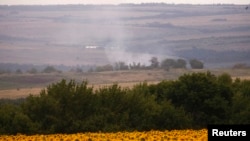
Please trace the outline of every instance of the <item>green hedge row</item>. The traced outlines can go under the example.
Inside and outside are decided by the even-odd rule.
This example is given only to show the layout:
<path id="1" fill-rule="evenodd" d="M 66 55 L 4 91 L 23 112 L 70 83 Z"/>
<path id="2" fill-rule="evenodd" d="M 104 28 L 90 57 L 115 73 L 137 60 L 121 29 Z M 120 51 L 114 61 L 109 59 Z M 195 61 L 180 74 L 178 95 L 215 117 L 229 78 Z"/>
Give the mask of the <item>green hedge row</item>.
<path id="1" fill-rule="evenodd" d="M 148 84 L 145 82 L 138 84 L 131 88 L 121 88 L 117 83 L 110 86 L 100 88 L 96 90 L 88 86 L 86 81 L 79 83 L 73 80 L 69 81 L 64 80 L 50 85 L 45 89 L 41 91 L 39 96 L 33 96 L 31 95 L 24 99 L 12 100 L 6 100 L 2 99 L 0 102 L 0 134 L 14 134 L 18 133 L 29 134 L 75 133 L 80 132 L 98 132 L 135 131 L 184 129 L 193 129 L 206 128 L 207 124 L 250 124 L 250 81 L 237 79 L 233 81 L 230 75 L 224 74 L 216 76 L 208 72 L 206 73 L 195 73 L 182 75 L 178 80 L 172 81 L 163 81 L 157 84 Z"/>

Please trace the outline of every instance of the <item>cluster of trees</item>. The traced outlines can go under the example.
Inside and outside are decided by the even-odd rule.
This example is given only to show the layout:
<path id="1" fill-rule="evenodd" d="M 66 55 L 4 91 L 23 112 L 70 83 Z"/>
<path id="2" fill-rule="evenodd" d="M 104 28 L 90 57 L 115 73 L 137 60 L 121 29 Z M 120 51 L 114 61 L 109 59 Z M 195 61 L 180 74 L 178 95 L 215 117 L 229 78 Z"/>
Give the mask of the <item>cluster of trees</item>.
<path id="1" fill-rule="evenodd" d="M 48 66 L 46 67 L 41 71 L 40 71 L 34 67 L 30 68 L 31 69 L 26 70 L 26 73 L 35 74 L 40 73 L 38 72 L 43 73 L 59 73 L 63 72 L 59 70 L 52 66 Z M 0 74 L 8 74 L 12 73 L 11 70 L 0 70 Z M 15 73 L 18 74 L 23 74 L 24 72 L 24 71 L 20 69 L 16 69 Z"/>
<path id="2" fill-rule="evenodd" d="M 55 68 L 55 67 L 52 66 L 48 66 L 44 68 L 41 72 L 42 73 L 61 73 L 62 71 Z M 34 67 L 32 68 L 26 71 L 28 72 L 26 73 L 35 74 L 40 72 L 35 68 Z M 18 70 L 17 68 L 16 73 L 22 73 L 22 72 L 19 68 Z"/>
<path id="3" fill-rule="evenodd" d="M 91 72 L 95 71 L 98 72 L 105 71 L 122 70 L 139 70 L 152 69 L 159 68 L 167 70 L 167 71 L 172 68 L 187 68 L 187 61 L 183 59 L 177 59 L 177 60 L 169 58 L 165 59 L 160 62 L 157 57 L 153 57 L 149 60 L 150 64 L 149 66 L 142 65 L 139 61 L 139 63 L 133 62 L 132 64 L 128 64 L 128 65 L 124 62 L 117 62 L 113 65 L 107 64 L 108 65 L 98 66 L 95 69 L 95 70 L 91 68 Z M 199 60 L 195 59 L 190 59 L 192 60 L 189 60 L 190 67 L 193 69 L 203 69 L 204 67 L 204 63 Z"/>
<path id="4" fill-rule="evenodd" d="M 87 85 L 86 81 L 79 83 L 73 80 L 69 81 L 64 80 L 50 85 L 45 89 L 41 91 L 39 96 L 33 96 L 31 95 L 24 99 L 14 100 L 1 100 L 0 105 L 0 134 L 14 134 L 18 133 L 33 134 L 67 133 L 86 132 L 100 132 L 131 131 L 160 130 L 183 129 L 187 128 L 191 129 L 206 128 L 207 124 L 250 124 L 250 81 L 237 79 L 233 81 L 230 75 L 224 74 L 216 76 L 208 72 L 206 73 L 199 73 L 185 74 L 174 81 L 163 81 L 157 84 L 147 84 L 146 82 L 135 85 L 131 88 L 121 88 L 117 83 L 110 86 L 100 88 L 95 90 Z"/>
<path id="5" fill-rule="evenodd" d="M 231 68 L 236 69 L 250 69 L 250 66 L 245 63 L 238 63 L 232 66 L 234 67 Z"/>
<path id="6" fill-rule="evenodd" d="M 13 73 L 20 74 L 27 73 L 31 74 L 44 73 L 60 73 L 63 71 L 68 71 L 77 73 L 81 73 L 85 71 L 92 72 L 112 71 L 127 70 L 145 70 L 158 68 L 168 70 L 172 68 L 187 68 L 187 61 L 183 59 L 177 59 L 177 60 L 169 58 L 159 61 L 157 57 L 153 57 L 149 60 L 150 64 L 151 65 L 147 66 L 139 62 L 138 63 L 134 62 L 130 64 L 126 64 L 125 62 L 120 61 L 116 62 L 113 64 L 109 64 L 98 66 L 88 66 L 90 65 L 84 66 L 78 66 L 71 68 L 73 67 L 65 66 L 50 66 L 52 65 L 46 66 L 38 66 L 30 65 L 10 64 L 1 64 L 0 62 L 0 75 L 3 74 L 8 74 Z M 190 67 L 193 69 L 202 69 L 204 66 L 203 62 L 200 61 L 196 59 L 192 59 L 190 60 L 189 61 Z"/>
<path id="7" fill-rule="evenodd" d="M 73 68 L 80 68 L 85 70 L 86 71 L 91 66 L 85 65 L 72 66 L 58 65 L 45 65 L 47 64 L 41 65 L 27 64 L 9 63 L 0 63 L 0 74 L 7 74 L 14 73 L 18 74 L 27 73 L 33 74 L 40 73 L 47 73 L 51 71 L 54 72 L 69 71 Z"/>

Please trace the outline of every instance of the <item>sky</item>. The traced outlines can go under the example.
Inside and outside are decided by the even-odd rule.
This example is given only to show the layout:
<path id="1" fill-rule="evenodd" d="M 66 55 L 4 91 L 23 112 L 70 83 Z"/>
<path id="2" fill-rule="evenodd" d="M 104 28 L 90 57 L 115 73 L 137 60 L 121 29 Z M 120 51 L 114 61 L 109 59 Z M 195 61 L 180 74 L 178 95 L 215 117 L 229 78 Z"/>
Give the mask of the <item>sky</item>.
<path id="1" fill-rule="evenodd" d="M 112 4 L 131 3 L 137 3 L 135 4 L 142 3 L 162 3 L 160 2 L 171 4 L 250 4 L 250 0 L 0 0 L 0 5 L 39 5 L 58 4 Z"/>

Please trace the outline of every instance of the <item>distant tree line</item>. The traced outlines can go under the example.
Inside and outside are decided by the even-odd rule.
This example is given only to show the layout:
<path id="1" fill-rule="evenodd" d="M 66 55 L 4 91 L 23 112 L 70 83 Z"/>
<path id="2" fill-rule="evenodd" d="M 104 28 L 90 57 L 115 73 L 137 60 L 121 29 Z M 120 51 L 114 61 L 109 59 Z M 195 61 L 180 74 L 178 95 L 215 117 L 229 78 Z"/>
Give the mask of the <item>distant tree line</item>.
<path id="1" fill-rule="evenodd" d="M 94 71 L 98 72 L 105 71 L 110 71 L 129 70 L 142 70 L 155 69 L 157 68 L 167 70 L 174 68 L 187 68 L 187 61 L 184 59 L 173 59 L 169 58 L 165 59 L 160 62 L 157 57 L 153 57 L 149 60 L 150 64 L 149 66 L 144 65 L 139 62 L 138 63 L 134 62 L 129 64 L 125 64 L 127 63 L 121 61 L 117 62 L 116 61 L 114 65 L 109 64 L 101 66 L 97 66 L 94 70 L 92 67 L 89 72 L 93 72 Z M 196 59 L 192 59 L 190 60 L 189 61 L 190 67 L 193 69 L 203 69 L 204 67 L 204 63 L 201 61 Z"/>
<path id="2" fill-rule="evenodd" d="M 207 124 L 250 124 L 250 80 L 242 80 L 238 79 L 232 80 L 231 76 L 227 74 L 223 74 L 216 76 L 208 72 L 205 73 L 198 73 L 184 74 L 174 81 L 166 80 L 156 84 L 149 84 L 146 82 L 139 83 L 131 88 L 123 88 L 117 84 L 115 84 L 94 90 L 93 87 L 89 87 L 87 81 L 79 83 L 73 80 L 69 81 L 64 80 L 50 85 L 45 89 L 41 91 L 39 96 L 29 96 L 23 99 L 9 100 L 4 99 L 0 100 L 0 134 L 15 134 L 19 133 L 28 134 L 76 133 L 79 132 L 98 132 L 135 131 L 184 129 L 195 129 L 206 128 Z"/>
<path id="3" fill-rule="evenodd" d="M 79 65 L 75 66 L 57 65 L 40 65 L 26 64 L 8 63 L 0 63 L 0 75 L 3 74 L 14 74 L 12 73 L 21 74 L 27 73 L 31 74 L 44 73 L 52 73 L 69 72 L 67 71 L 74 72 L 81 72 L 88 71 L 89 68 L 93 66 L 87 65 Z"/>
<path id="4" fill-rule="evenodd" d="M 238 63 L 232 66 L 234 67 L 231 68 L 236 69 L 250 69 L 250 66 L 245 63 Z"/>
<path id="5" fill-rule="evenodd" d="M 159 61 L 157 57 L 152 57 L 149 61 L 150 64 L 147 66 L 139 62 L 135 62 L 128 64 L 122 61 L 115 62 L 114 64 L 98 65 L 99 66 L 94 65 L 78 66 L 55 66 L 50 65 L 46 66 L 45 65 L 39 66 L 30 65 L 12 64 L 6 64 L 0 63 L 0 75 L 3 74 L 9 74 L 13 73 L 17 74 L 30 73 L 28 74 L 47 73 L 59 73 L 67 71 L 68 72 L 78 73 L 89 72 L 97 72 L 110 71 L 131 70 L 142 70 L 159 69 L 163 69 L 167 71 L 171 69 L 179 69 L 177 68 L 185 69 L 189 67 L 192 69 L 203 69 L 205 64 L 201 61 L 197 59 L 191 59 L 187 61 L 188 60 L 182 59 L 177 59 L 167 58 L 161 61 Z M 232 69 L 249 69 L 250 67 L 250 66 L 244 63 L 237 63 L 232 66 Z"/>

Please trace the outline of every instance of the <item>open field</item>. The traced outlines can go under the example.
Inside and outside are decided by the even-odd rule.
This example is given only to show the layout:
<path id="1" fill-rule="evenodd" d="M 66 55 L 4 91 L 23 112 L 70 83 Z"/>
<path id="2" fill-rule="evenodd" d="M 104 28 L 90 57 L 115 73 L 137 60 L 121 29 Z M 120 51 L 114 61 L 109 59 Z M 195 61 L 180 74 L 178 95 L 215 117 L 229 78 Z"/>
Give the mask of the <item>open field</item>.
<path id="1" fill-rule="evenodd" d="M 210 72 L 216 76 L 225 73 L 229 74 L 232 79 L 250 80 L 250 10 L 244 5 L 189 5 L 159 4 L 151 3 L 147 4 L 95 5 L 66 5 L 14 6 L 0 5 L 0 120 L 0 140 L 89 140 L 144 140 L 207 141 L 206 124 L 235 124 L 249 123 L 249 81 L 244 81 L 231 84 L 227 76 L 215 77 L 209 74 L 188 76 L 179 81 L 175 82 L 181 75 L 199 72 Z M 165 80 L 174 82 L 159 83 L 162 85 L 133 87 L 141 83 L 156 84 Z M 200 62 L 203 69 L 194 69 L 191 59 Z M 40 91 L 57 82 L 62 82 L 51 87 L 47 94 Z M 41 97 L 24 99 L 30 95 L 38 96 L 41 92 Z M 68 86 L 62 79 L 69 81 L 74 80 Z M 83 81 L 88 81 L 80 86 L 74 84 Z M 85 88 L 92 87 L 94 91 Z M 169 59 L 167 63 L 162 60 Z"/>
<path id="2" fill-rule="evenodd" d="M 163 80 L 173 80 L 178 79 L 178 77 L 186 73 L 201 72 L 205 72 L 209 71 L 214 74 L 217 75 L 224 73 L 230 74 L 233 79 L 237 78 L 250 80 L 250 73 L 249 69 L 211 69 L 213 70 L 205 69 L 200 70 L 184 69 L 170 69 L 170 71 L 158 70 L 154 70 L 122 71 L 95 72 L 93 73 L 74 73 L 66 72 L 55 74 L 38 74 L 34 75 L 26 74 L 16 75 L 18 74 L 4 75 L 0 75 L 1 84 L 0 87 L 0 98 L 9 98 L 14 99 L 28 96 L 29 94 L 36 95 L 43 89 L 50 84 L 60 81 L 62 79 L 70 80 L 71 79 L 75 80 L 78 82 L 86 80 L 91 88 L 97 89 L 101 87 L 109 86 L 117 82 L 121 87 L 126 88 L 126 87 L 130 88 L 139 83 L 146 82 L 149 84 L 155 84 Z"/>
<path id="3" fill-rule="evenodd" d="M 159 61 L 168 58 L 181 58 L 187 61 L 194 58 L 202 61 L 206 69 L 198 71 L 204 71 L 211 70 L 212 73 L 217 74 L 225 72 L 229 73 L 234 78 L 249 79 L 250 77 L 248 70 L 234 70 L 230 69 L 234 64 L 243 63 L 249 65 L 250 55 L 250 10 L 246 10 L 244 5 L 188 5 L 154 4 L 143 4 L 139 5 L 72 5 L 57 6 L 55 5 L 47 6 L 0 6 L 0 63 L 46 65 L 63 65 L 71 67 L 85 66 L 86 69 L 94 66 L 110 64 L 121 61 L 125 62 L 127 65 L 134 62 L 139 62 L 143 65 L 148 65 L 151 57 L 158 57 Z M 25 96 L 30 93 L 35 94 L 39 93 L 39 90 L 54 82 L 57 82 L 63 78 L 68 80 L 73 79 L 78 81 L 87 80 L 90 86 L 97 88 L 101 86 L 117 83 L 124 87 L 130 87 L 137 83 L 145 81 L 149 83 L 156 83 L 162 80 L 170 80 L 177 79 L 180 75 L 198 70 L 190 70 L 188 65 L 187 70 L 171 70 L 167 72 L 162 70 L 128 71 L 121 71 L 94 73 L 74 73 L 68 72 L 49 74 L 0 74 L 0 98 L 16 98 Z M 0 71 L 11 69 L 9 68 L 0 68 Z M 11 68 L 13 72 L 20 68 Z M 90 46 L 97 48 L 86 48 Z"/>
<path id="4" fill-rule="evenodd" d="M 151 56 L 156 56 L 161 59 L 171 57 L 188 59 L 195 58 L 202 60 L 209 67 L 214 67 L 229 66 L 236 63 L 243 62 L 248 62 L 249 58 L 250 32 L 250 11 L 245 9 L 245 5 L 169 5 L 163 4 L 153 5 L 147 4 L 145 5 L 92 6 L 84 5 L 48 6 L 0 6 L 0 61 L 6 63 L 32 64 L 75 65 L 98 65 L 123 61 L 127 63 L 137 62 L 139 57 L 144 56 L 139 61 L 143 63 L 147 63 Z M 86 46 L 97 46 L 102 49 L 85 49 Z"/>
<path id="5" fill-rule="evenodd" d="M 1 98 L 14 99 L 27 97 L 30 94 L 34 95 L 38 95 L 42 89 L 43 88 L 24 88 L 22 89 L 15 89 L 17 90 L 13 89 L 5 90 L 0 90 L 0 94 Z"/>

